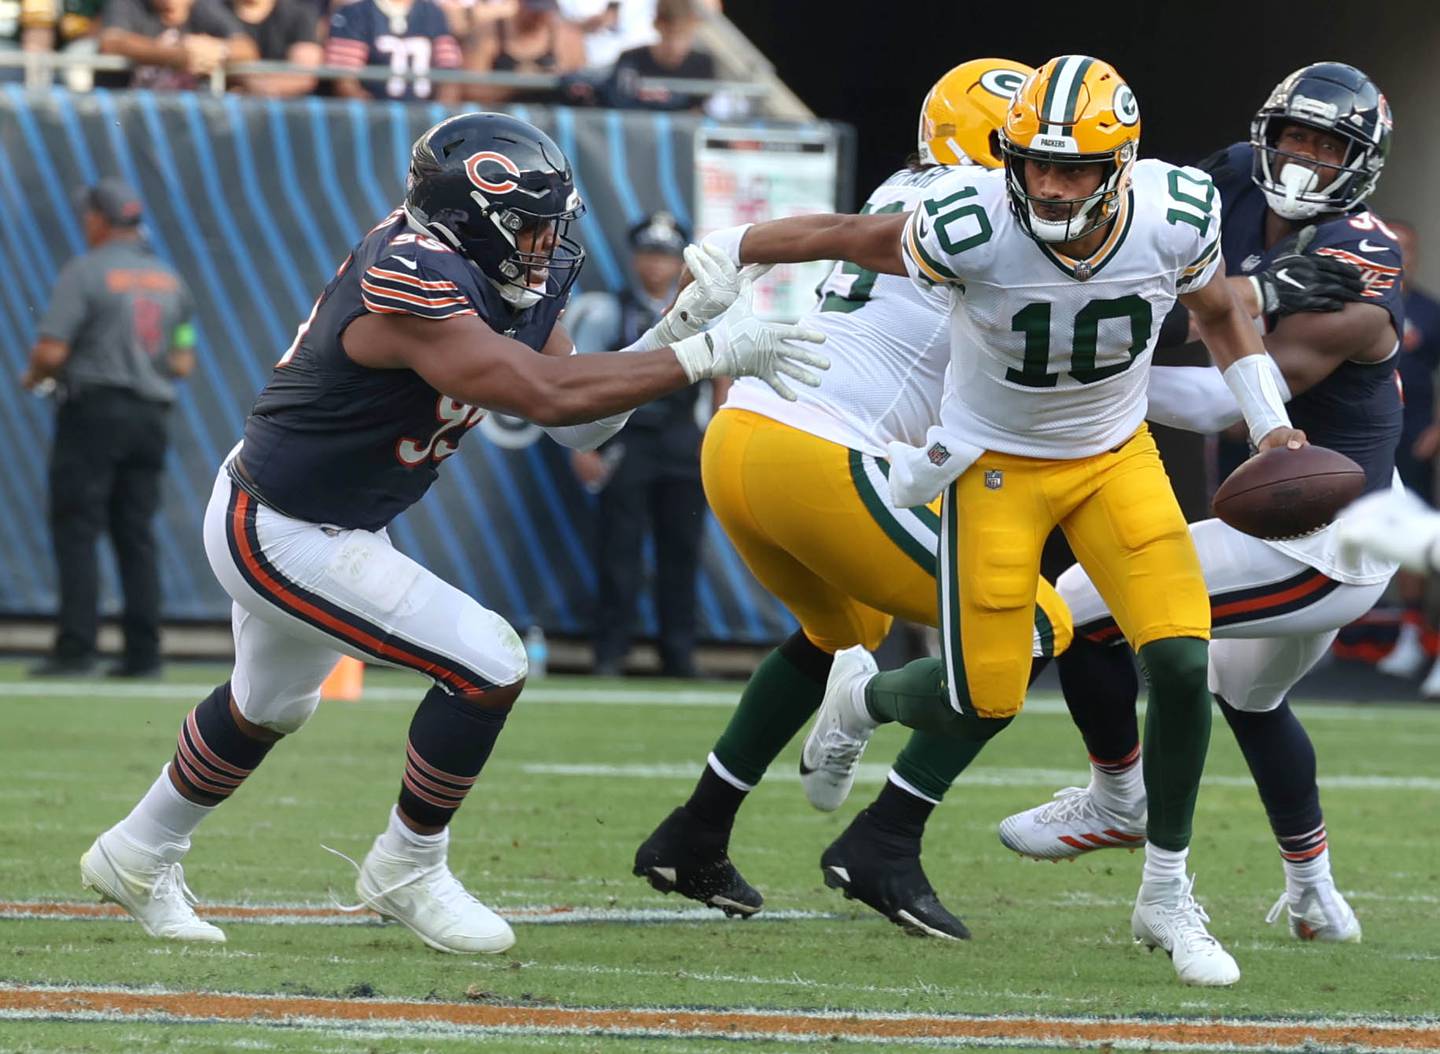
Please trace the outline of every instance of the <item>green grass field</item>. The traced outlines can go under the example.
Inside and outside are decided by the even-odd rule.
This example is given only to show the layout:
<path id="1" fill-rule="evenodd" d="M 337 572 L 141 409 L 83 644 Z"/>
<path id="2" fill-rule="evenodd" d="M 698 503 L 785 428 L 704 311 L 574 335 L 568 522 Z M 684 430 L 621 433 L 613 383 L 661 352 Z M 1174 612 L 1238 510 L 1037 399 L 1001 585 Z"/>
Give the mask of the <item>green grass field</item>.
<path id="1" fill-rule="evenodd" d="M 851 803 L 835 815 L 816 814 L 803 800 L 791 749 L 742 812 L 730 852 L 768 902 L 754 921 L 729 920 L 674 897 L 662 897 L 629 873 L 634 847 L 687 792 L 739 688 L 552 677 L 530 687 L 455 827 L 450 863 L 475 894 L 517 920 L 518 945 L 507 955 L 472 959 L 431 953 L 399 926 L 228 922 L 225 946 L 162 945 L 128 921 L 22 917 L 31 902 L 91 903 L 75 863 L 94 835 L 125 813 L 171 753 L 180 717 L 225 673 L 218 667 L 176 667 L 162 686 L 78 682 L 34 687 L 0 666 L 0 901 L 0 1020 L 0 1051 L 397 1051 L 486 1049 L 667 1052 L 879 1049 L 822 1034 L 789 1039 L 665 1037 L 619 1023 L 571 1032 L 526 1026 L 495 1032 L 386 1023 L 169 1019 L 157 1011 L 131 1018 L 74 1010 L 16 1011 L 20 994 L 42 986 L 333 998 L 364 1011 L 372 1001 L 421 1000 L 434 1007 L 586 1008 L 877 1014 L 1330 1019 L 1347 1022 L 1414 1020 L 1440 1027 L 1440 819 L 1440 708 L 1329 704 L 1298 707 L 1317 744 L 1336 876 L 1365 924 L 1364 944 L 1340 947 L 1300 944 L 1262 918 L 1282 888 L 1281 868 L 1255 793 L 1224 723 L 1217 717 L 1192 858 L 1199 896 L 1245 974 L 1237 988 L 1215 992 L 1181 987 L 1167 961 L 1133 946 L 1127 925 L 1142 856 L 1112 850 L 1060 866 L 1023 861 L 1004 850 L 993 834 L 998 819 L 1084 777 L 1084 752 L 1057 698 L 1041 694 L 960 783 L 932 822 L 924 863 L 939 892 L 976 934 L 964 945 L 917 940 L 821 886 L 818 853 L 871 797 L 902 738 L 891 728 L 876 736 Z M 322 906 L 353 897 L 352 872 L 320 844 L 360 857 L 381 827 L 398 785 L 405 727 L 424 686 L 414 678 L 371 669 L 362 704 L 327 703 L 198 834 L 185 871 L 204 904 Z"/>

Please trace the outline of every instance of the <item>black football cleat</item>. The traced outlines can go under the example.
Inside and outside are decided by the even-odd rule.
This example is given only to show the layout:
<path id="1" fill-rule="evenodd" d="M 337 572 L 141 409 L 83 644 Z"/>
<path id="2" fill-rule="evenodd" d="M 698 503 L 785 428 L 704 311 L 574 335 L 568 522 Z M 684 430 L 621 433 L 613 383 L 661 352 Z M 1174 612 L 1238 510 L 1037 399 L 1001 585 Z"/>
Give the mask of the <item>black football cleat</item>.
<path id="1" fill-rule="evenodd" d="M 920 864 L 920 838 L 892 832 L 877 825 L 866 810 L 859 813 L 846 830 L 822 853 L 821 868 L 826 886 L 841 890 L 847 898 L 859 900 L 913 935 L 955 940 L 968 940 L 971 935 L 965 924 L 941 903 Z"/>
<path id="2" fill-rule="evenodd" d="M 727 856 L 728 833 L 701 823 L 683 806 L 675 809 L 637 849 L 633 869 L 633 874 L 646 878 L 651 886 L 662 893 L 677 892 L 683 896 L 722 911 L 728 916 L 748 917 L 759 911 L 763 904 L 763 896 L 747 882 Z"/>

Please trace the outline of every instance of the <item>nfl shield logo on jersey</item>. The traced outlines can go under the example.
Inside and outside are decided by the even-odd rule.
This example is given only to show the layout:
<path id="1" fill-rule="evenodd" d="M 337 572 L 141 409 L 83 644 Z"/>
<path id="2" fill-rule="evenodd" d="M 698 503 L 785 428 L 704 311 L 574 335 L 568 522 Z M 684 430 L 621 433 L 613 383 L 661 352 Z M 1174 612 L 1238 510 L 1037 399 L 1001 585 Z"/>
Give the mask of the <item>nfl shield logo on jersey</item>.
<path id="1" fill-rule="evenodd" d="M 943 466 L 949 459 L 951 455 L 947 448 L 942 443 L 936 442 L 927 450 L 928 460 L 936 466 Z"/>
<path id="2" fill-rule="evenodd" d="M 996 490 L 1000 489 L 1003 484 L 1003 470 L 993 469 L 987 469 L 984 473 L 984 484 L 987 489 Z"/>

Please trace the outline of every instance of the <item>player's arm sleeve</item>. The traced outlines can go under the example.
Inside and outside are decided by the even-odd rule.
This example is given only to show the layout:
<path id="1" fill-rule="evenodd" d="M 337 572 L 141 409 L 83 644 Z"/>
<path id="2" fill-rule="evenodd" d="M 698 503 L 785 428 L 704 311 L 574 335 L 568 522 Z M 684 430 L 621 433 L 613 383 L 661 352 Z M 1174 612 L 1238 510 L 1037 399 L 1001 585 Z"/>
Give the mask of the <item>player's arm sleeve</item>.
<path id="1" fill-rule="evenodd" d="M 1196 168 L 1178 168 L 1170 171 L 1168 180 L 1169 192 L 1166 217 L 1177 235 L 1176 260 L 1179 266 L 1176 282 L 1177 296 L 1203 288 L 1224 268 L 1221 247 L 1221 197 L 1210 176 Z"/>
<path id="2" fill-rule="evenodd" d="M 1153 422 L 1182 430 L 1206 434 L 1218 432 L 1243 419 L 1243 414 L 1231 390 L 1218 370 L 1208 366 L 1158 366 L 1150 368 L 1147 419 Z M 1283 399 L 1288 402 L 1291 394 L 1278 363 L 1266 357 Z"/>
<path id="3" fill-rule="evenodd" d="M 88 269 L 83 257 L 77 257 L 68 262 L 62 269 L 55 283 L 48 308 L 37 326 L 37 336 L 42 339 L 55 340 L 67 345 L 71 344 L 83 326 L 88 312 L 89 296 Z"/>
<path id="4" fill-rule="evenodd" d="M 469 299 L 456 282 L 448 278 L 437 269 L 425 265 L 422 253 L 419 261 L 393 256 L 386 257 L 373 265 L 361 276 L 360 283 L 363 305 L 367 311 L 377 314 L 406 314 L 433 320 L 478 314 Z"/>
<path id="5" fill-rule="evenodd" d="M 915 208 L 900 235 L 900 257 L 912 281 L 924 289 L 946 284 L 965 288 L 965 274 L 975 266 L 975 252 L 989 241 L 994 230 L 986 213 L 985 194 L 967 179 L 940 179 Z"/>

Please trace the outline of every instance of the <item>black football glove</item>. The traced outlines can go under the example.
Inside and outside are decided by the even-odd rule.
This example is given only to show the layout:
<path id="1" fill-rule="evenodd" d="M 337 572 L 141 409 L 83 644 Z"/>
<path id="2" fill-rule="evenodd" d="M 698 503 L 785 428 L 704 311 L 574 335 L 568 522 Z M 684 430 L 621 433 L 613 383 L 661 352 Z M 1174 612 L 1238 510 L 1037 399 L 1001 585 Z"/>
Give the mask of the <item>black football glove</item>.
<path id="1" fill-rule="evenodd" d="M 1279 257 L 1264 271 L 1251 277 L 1261 304 L 1262 315 L 1281 316 L 1306 312 L 1331 312 L 1341 310 L 1346 303 L 1360 301 L 1366 288 L 1359 269 L 1331 256 L 1304 253 L 1316 230 L 1312 226 L 1302 231 L 1292 251 Z"/>

